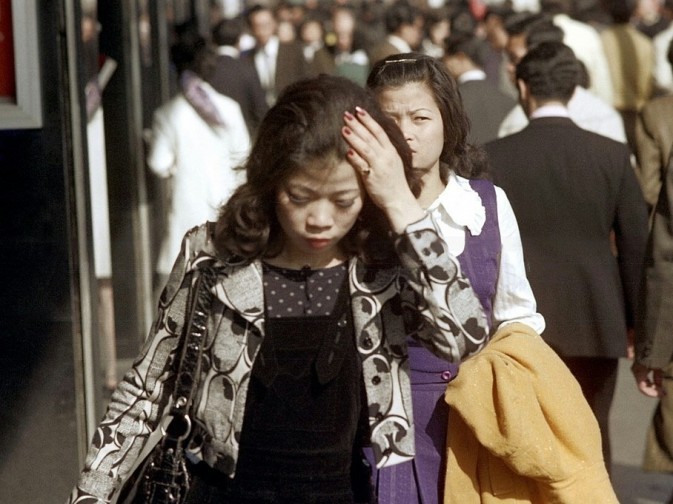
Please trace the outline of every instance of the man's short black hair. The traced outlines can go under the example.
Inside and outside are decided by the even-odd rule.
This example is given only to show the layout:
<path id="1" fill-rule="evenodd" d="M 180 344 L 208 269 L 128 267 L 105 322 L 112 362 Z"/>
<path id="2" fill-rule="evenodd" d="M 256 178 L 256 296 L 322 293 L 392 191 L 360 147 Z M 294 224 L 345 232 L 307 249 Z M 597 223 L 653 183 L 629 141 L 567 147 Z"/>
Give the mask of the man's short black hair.
<path id="1" fill-rule="evenodd" d="M 219 46 L 236 46 L 238 43 L 243 31 L 244 26 L 243 21 L 240 17 L 235 17 L 233 18 L 226 18 L 217 23 L 212 30 L 212 39 L 213 43 Z"/>
<path id="2" fill-rule="evenodd" d="M 573 52 L 569 47 L 559 42 L 543 42 L 531 48 L 518 64 L 516 68 L 516 80 L 520 79 L 527 84 L 530 94 L 537 99 L 546 100 L 559 100 L 566 104 L 572 96 L 578 81 L 578 61 Z"/>

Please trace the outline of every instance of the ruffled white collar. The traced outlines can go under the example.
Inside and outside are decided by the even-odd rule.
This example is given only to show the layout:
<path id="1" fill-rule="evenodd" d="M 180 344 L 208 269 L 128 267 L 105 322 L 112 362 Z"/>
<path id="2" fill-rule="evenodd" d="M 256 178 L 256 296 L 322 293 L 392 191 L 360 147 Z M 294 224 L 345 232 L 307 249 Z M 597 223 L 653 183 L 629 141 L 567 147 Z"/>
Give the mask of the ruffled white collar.
<path id="1" fill-rule="evenodd" d="M 450 172 L 447 185 L 444 190 L 432 204 L 428 207 L 428 211 L 433 214 L 440 213 L 439 220 L 444 221 L 446 217 L 454 224 L 460 227 L 466 227 L 474 237 L 480 234 L 486 219 L 486 212 L 481 199 L 479 195 L 471 186 L 468 179 L 458 176 L 454 172 Z"/>

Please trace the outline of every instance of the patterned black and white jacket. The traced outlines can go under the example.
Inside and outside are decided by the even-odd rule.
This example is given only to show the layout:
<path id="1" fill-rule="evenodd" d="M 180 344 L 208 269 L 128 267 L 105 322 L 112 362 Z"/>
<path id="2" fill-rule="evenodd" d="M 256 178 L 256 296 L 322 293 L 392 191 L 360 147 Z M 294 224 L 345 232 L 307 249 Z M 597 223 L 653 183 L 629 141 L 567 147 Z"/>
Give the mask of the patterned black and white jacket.
<path id="1" fill-rule="evenodd" d="M 219 257 L 210 238 L 210 226 L 205 224 L 187 232 L 179 255 L 160 300 L 157 318 L 140 354 L 117 388 L 89 449 L 83 470 L 68 502 L 104 503 L 127 475 L 150 433 L 155 429 L 169 405 L 181 331 L 184 323 L 188 292 L 196 269 L 203 266 L 213 267 L 217 274 L 199 387 L 192 414 L 200 435 L 190 448 L 193 455 L 232 477 L 235 472 L 250 373 L 265 333 L 262 270 L 260 263 L 236 264 Z M 487 326 L 480 303 L 462 273 L 455 257 L 451 256 L 435 230 L 429 216 L 407 227 L 397 240 L 396 247 L 400 262 L 388 268 L 370 268 L 357 258 L 350 259 L 348 277 L 356 345 L 360 356 L 367 398 L 371 439 L 379 468 L 410 460 L 415 454 L 406 338 L 410 333 L 435 354 L 449 361 L 456 362 L 479 351 L 487 341 Z"/>

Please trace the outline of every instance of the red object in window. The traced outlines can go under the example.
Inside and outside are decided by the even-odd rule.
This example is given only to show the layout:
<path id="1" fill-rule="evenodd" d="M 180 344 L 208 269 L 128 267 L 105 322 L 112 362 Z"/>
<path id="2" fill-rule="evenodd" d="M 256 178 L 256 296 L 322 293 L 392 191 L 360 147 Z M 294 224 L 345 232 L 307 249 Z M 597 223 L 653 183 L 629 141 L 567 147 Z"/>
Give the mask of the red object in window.
<path id="1" fill-rule="evenodd" d="M 16 103 L 16 82 L 12 23 L 11 0 L 0 0 L 0 102 L 9 99 Z"/>

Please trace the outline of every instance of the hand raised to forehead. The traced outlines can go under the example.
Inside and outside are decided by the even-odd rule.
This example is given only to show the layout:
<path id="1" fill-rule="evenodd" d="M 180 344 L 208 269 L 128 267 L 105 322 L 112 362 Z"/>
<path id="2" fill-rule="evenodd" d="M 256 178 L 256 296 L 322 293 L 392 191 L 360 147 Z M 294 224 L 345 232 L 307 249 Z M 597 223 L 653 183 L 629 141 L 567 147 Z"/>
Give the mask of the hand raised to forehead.
<path id="1" fill-rule="evenodd" d="M 404 165 L 400 156 L 386 133 L 377 121 L 362 108 L 356 107 L 356 115 L 346 111 L 344 115 L 345 125 L 342 129 L 342 135 L 350 147 L 347 157 L 349 162 L 361 176 L 365 188 L 369 196 L 387 215 L 395 232 L 402 232 L 407 225 L 422 218 L 424 211 L 416 201 L 409 187 L 405 176 Z"/>

